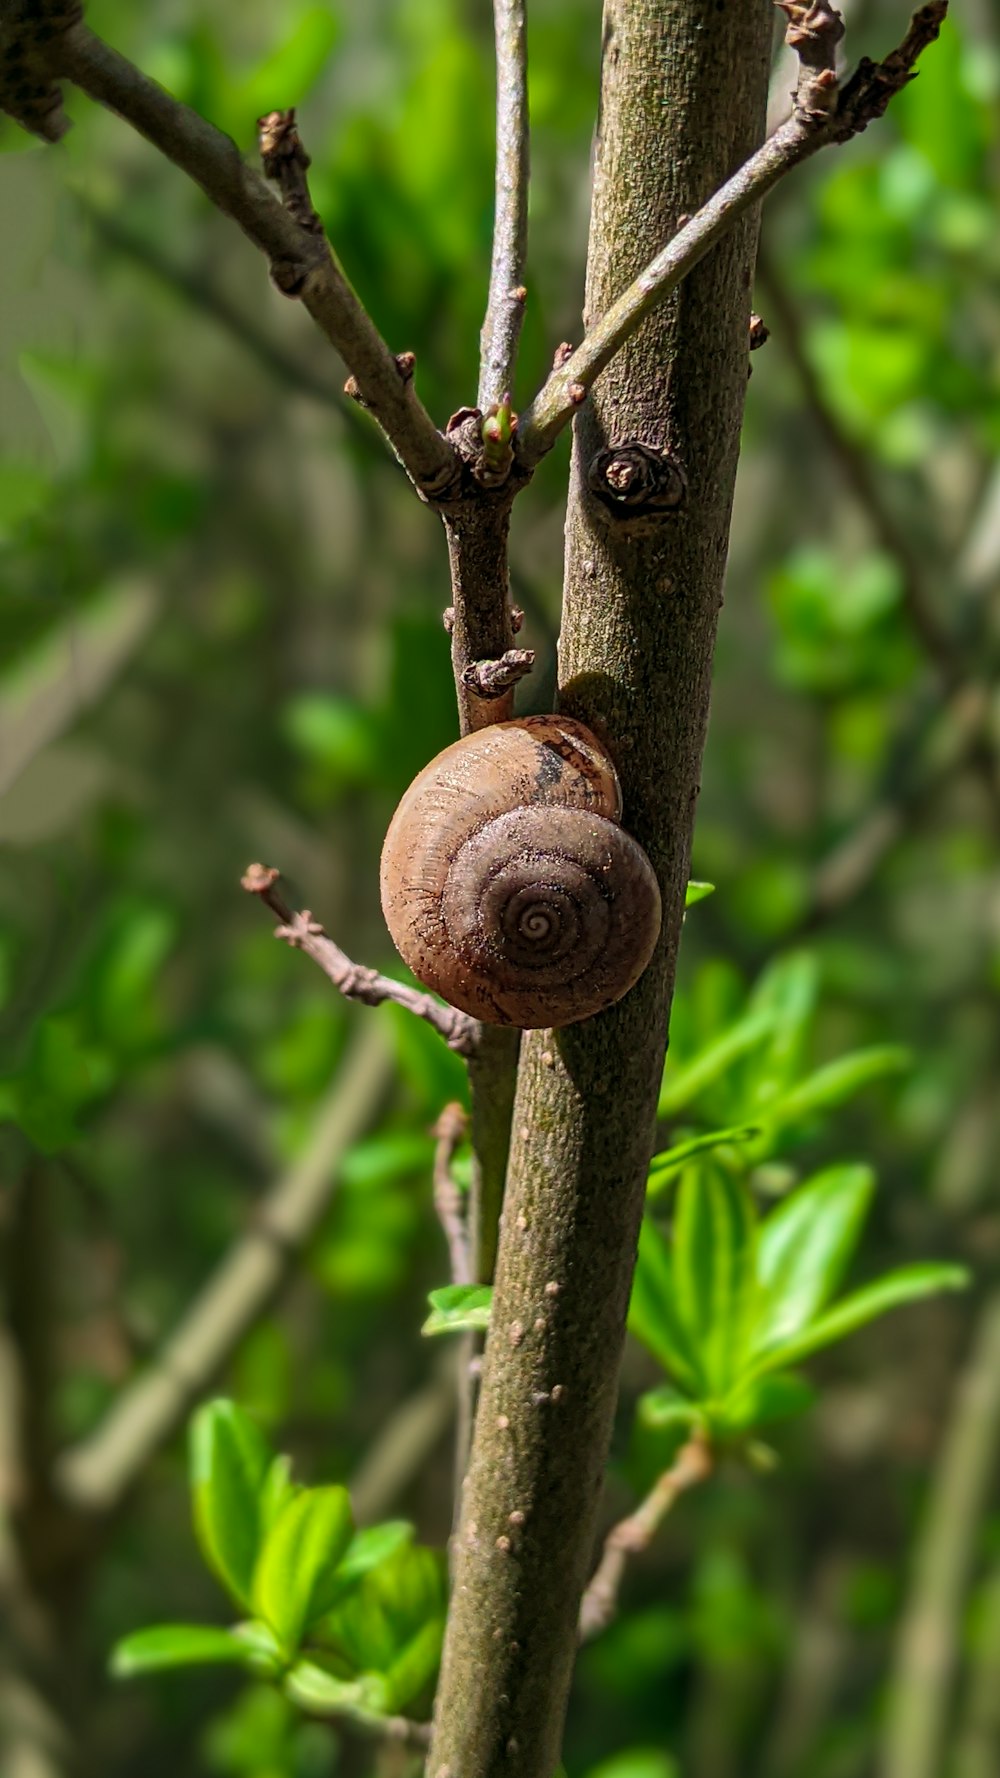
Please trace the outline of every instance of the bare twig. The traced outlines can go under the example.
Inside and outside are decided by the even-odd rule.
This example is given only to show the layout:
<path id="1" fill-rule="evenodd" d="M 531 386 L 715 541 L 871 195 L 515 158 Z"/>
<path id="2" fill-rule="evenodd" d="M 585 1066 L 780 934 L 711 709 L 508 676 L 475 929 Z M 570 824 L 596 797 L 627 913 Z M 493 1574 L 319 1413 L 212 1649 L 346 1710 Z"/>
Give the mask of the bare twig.
<path id="1" fill-rule="evenodd" d="M 985 1304 L 932 1480 L 917 1544 L 911 1592 L 903 1617 L 885 1717 L 880 1769 L 883 1778 L 933 1778 L 939 1771 L 961 1634 L 960 1620 L 973 1554 L 996 1468 L 1000 1415 L 1000 1296 L 995 1295 Z"/>
<path id="2" fill-rule="evenodd" d="M 452 1176 L 451 1166 L 456 1150 L 467 1134 L 467 1121 L 464 1107 L 454 1101 L 444 1107 L 433 1130 L 436 1140 L 433 1176 L 435 1209 L 447 1242 L 451 1265 L 451 1277 L 455 1284 L 466 1285 L 474 1282 L 474 1267 L 466 1220 L 463 1196 Z"/>
<path id="3" fill-rule="evenodd" d="M 142 73 L 82 24 L 70 24 L 36 47 L 34 65 L 49 79 L 68 78 L 93 98 L 120 115 L 190 176 L 222 212 L 231 217 L 268 259 L 275 284 L 286 294 L 300 299 L 347 364 L 364 399 L 420 493 L 430 499 L 440 499 L 455 488 L 460 468 L 453 449 L 436 428 L 414 392 L 412 376 L 405 376 L 356 295 L 322 233 L 275 197 L 261 176 L 244 163 L 233 141 Z M 41 0 L 28 0 L 33 14 L 41 9 Z"/>
<path id="4" fill-rule="evenodd" d="M 270 111 L 258 120 L 258 143 L 265 176 L 278 186 L 284 206 L 306 232 L 318 235 L 323 235 L 323 224 L 312 203 L 306 174 L 311 163 L 297 130 L 295 109 Z"/>
<path id="5" fill-rule="evenodd" d="M 529 132 L 527 82 L 526 0 L 494 0 L 497 77 L 495 223 L 488 304 L 481 337 L 481 361 L 478 404 L 484 412 L 513 389 L 518 346 L 526 298 L 524 275 L 526 257 L 529 162 Z"/>
<path id="6" fill-rule="evenodd" d="M 425 992 L 410 987 L 353 962 L 324 931 L 308 910 L 293 912 L 277 888 L 280 873 L 275 869 L 252 863 L 242 878 L 243 889 L 259 897 L 280 921 L 275 935 L 312 957 L 342 995 L 373 1007 L 391 1000 L 431 1025 L 454 1052 L 471 1057 L 478 1047 L 480 1028 L 478 1022 L 467 1014 L 438 1001 Z"/>
<path id="7" fill-rule="evenodd" d="M 580 347 L 555 370 L 521 419 L 516 441 L 516 458 L 526 469 L 534 466 L 554 442 L 598 376 L 644 319 L 678 284 L 739 217 L 756 205 L 789 171 L 824 146 L 848 140 L 883 112 L 893 94 L 909 81 L 918 54 L 937 35 L 947 9 L 947 0 L 931 0 L 917 11 L 903 44 L 878 65 L 865 60 L 838 95 L 832 57 L 836 37 L 832 9 L 820 0 L 809 8 L 790 0 L 786 11 L 795 6 L 787 37 L 799 55 L 800 74 L 791 115 L 681 229 L 589 331 Z"/>
<path id="8" fill-rule="evenodd" d="M 336 1185 L 338 1161 L 371 1119 L 391 1076 L 391 1057 L 379 1022 L 366 1023 L 320 1108 L 307 1148 L 265 1198 L 252 1223 L 203 1288 L 149 1370 L 127 1386 L 93 1433 L 61 1455 L 55 1466 L 55 1489 L 65 1504 L 80 1513 L 112 1512 L 132 1487 L 154 1454 L 177 1431 L 194 1400 L 211 1382 L 278 1291 L 327 1208 Z"/>
<path id="9" fill-rule="evenodd" d="M 588 1585 L 581 1602 L 578 1631 L 580 1642 L 588 1641 L 605 1629 L 616 1615 L 619 1591 L 629 1557 L 644 1552 L 649 1546 L 663 1519 L 681 1494 L 706 1479 L 712 1470 L 713 1458 L 709 1444 L 701 1434 L 695 1434 L 680 1450 L 671 1467 L 661 1475 L 636 1511 L 616 1524 L 607 1535 L 598 1567 Z"/>

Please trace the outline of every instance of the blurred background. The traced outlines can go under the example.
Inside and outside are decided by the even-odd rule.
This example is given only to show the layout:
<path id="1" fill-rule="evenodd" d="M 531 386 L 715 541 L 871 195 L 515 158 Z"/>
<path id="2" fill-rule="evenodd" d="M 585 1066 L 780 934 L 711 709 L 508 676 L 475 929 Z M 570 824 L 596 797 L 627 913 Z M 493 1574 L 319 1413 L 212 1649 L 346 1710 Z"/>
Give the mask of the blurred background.
<path id="1" fill-rule="evenodd" d="M 211 1378 L 259 1417 L 308 1480 L 351 1480 L 360 1514 L 406 1516 L 439 1545 L 449 1529 L 453 1389 L 448 1342 L 420 1340 L 427 1291 L 448 1277 L 431 1195 L 432 1120 L 463 1088 L 463 1068 L 425 1028 L 390 1009 L 348 1008 L 238 885 L 252 857 L 277 865 L 352 957 L 392 967 L 376 891 L 379 842 L 398 794 L 457 727 L 441 609 L 449 602 L 443 538 L 362 413 L 340 399 L 343 371 L 305 315 L 274 292 L 252 247 L 126 126 L 70 93 L 74 130 L 56 151 L 0 124 L 0 1174 L 6 1332 L 0 1345 L 0 1471 L 50 1559 L 61 1693 L 83 1773 L 293 1778 L 392 1771 L 391 1756 L 300 1717 L 277 1694 L 213 1673 L 116 1687 L 105 1672 L 114 1639 L 154 1618 L 220 1620 L 224 1608 L 191 1539 L 181 1423 L 98 1502 L 114 1510 L 85 1553 L 61 1550 L 44 1514 L 51 1452 L 91 1453 L 207 1280 L 297 1166 L 320 1179 L 322 1216 L 282 1287 Z M 753 364 L 693 873 L 718 887 L 688 918 L 674 1033 L 681 1061 L 725 1037 L 763 973 L 795 959 L 806 996 L 797 1028 L 812 1065 L 866 1044 L 905 1046 L 910 1061 L 824 1113 L 761 1173 L 765 1191 L 828 1159 L 871 1158 L 880 1184 L 859 1271 L 932 1255 L 970 1263 L 975 1287 L 884 1320 L 812 1367 L 818 1404 L 775 1436 L 767 1474 L 734 1463 L 681 1506 L 627 1581 L 620 1618 L 580 1660 L 565 1756 L 572 1778 L 984 1778 L 1000 1769 L 1000 1394 L 998 1141 L 1000 757 L 994 694 L 1000 566 L 1000 20 L 989 0 L 966 0 L 882 125 L 795 173 L 768 203 L 756 305 L 772 332 Z M 359 292 L 394 350 L 416 350 L 420 394 L 438 421 L 474 397 L 492 218 L 492 18 L 473 0 L 368 0 L 368 4 L 92 0 L 91 25 L 252 152 L 257 114 L 297 103 L 316 204 Z M 601 24 L 596 0 L 533 0 L 530 38 L 533 173 L 529 301 L 515 406 L 527 402 L 559 341 L 578 339 Z M 560 594 L 565 438 L 516 506 L 512 586 L 539 658 L 523 707 L 551 705 Z M 630 1346 L 606 1519 L 634 1505 L 650 1469 L 631 1419 L 650 1361 Z M 899 41 L 908 7 L 850 6 L 850 59 Z M 909 1686 L 938 1711 L 909 1768 L 899 1765 L 898 1704 Z M 737 1121 L 739 1047 L 711 1108 Z M 779 116 L 791 81 L 781 59 L 773 90 Z"/>

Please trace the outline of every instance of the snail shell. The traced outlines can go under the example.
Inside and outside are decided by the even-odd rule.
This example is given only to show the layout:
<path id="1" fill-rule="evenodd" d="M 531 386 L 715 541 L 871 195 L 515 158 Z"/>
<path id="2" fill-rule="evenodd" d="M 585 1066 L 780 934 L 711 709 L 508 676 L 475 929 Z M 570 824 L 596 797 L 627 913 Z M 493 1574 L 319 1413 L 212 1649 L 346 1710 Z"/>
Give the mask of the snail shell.
<path id="1" fill-rule="evenodd" d="M 408 788 L 389 826 L 380 863 L 383 914 L 399 953 L 420 980 L 452 1004 L 489 1023 L 531 1028 L 567 1026 L 619 1000 L 644 972 L 660 928 L 660 897 L 653 870 L 642 848 L 620 827 L 621 793 L 614 767 L 603 746 L 583 724 L 553 714 L 491 725 L 452 744 L 431 761 Z"/>

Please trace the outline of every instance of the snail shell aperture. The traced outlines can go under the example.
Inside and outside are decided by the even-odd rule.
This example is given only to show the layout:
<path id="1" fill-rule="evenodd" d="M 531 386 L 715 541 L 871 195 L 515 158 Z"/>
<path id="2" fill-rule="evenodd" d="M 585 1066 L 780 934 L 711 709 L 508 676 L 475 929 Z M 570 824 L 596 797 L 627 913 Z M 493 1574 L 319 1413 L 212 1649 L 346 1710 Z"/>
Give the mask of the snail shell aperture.
<path id="1" fill-rule="evenodd" d="M 390 824 L 382 853 L 381 892 L 384 916 L 400 955 L 420 980 L 450 1003 L 489 1023 L 535 1028 L 572 1024 L 616 1002 L 632 987 L 649 962 L 660 928 L 660 895 L 646 852 L 620 827 L 621 795 L 617 775 L 604 747 L 583 724 L 554 714 L 495 724 L 455 742 L 429 763 L 408 788 Z"/>

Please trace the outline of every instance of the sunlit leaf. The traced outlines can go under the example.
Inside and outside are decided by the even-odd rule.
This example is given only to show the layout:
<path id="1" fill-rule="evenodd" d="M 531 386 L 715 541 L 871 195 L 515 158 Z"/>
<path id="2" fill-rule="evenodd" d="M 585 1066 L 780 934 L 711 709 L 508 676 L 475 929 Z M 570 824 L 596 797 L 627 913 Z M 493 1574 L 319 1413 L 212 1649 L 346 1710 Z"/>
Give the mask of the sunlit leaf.
<path id="1" fill-rule="evenodd" d="M 688 1167 L 680 1180 L 675 1217 L 672 1262 L 676 1308 L 687 1330 L 712 1394 L 724 1394 L 738 1373 L 745 1347 L 756 1284 L 755 1261 L 756 1219 L 752 1200 L 744 1182 L 710 1163 Z"/>
<path id="2" fill-rule="evenodd" d="M 673 1117 L 697 1100 L 700 1095 L 721 1078 L 741 1059 L 763 1043 L 775 1027 L 775 1011 L 767 1007 L 741 1019 L 682 1066 L 674 1070 L 668 1058 L 656 1113 L 661 1120 Z"/>
<path id="3" fill-rule="evenodd" d="M 427 1336 L 464 1331 L 483 1331 L 489 1326 L 493 1287 L 486 1285 L 449 1285 L 430 1291 L 428 1299 L 432 1309 L 422 1326 L 421 1332 Z"/>
<path id="4" fill-rule="evenodd" d="M 970 1276 L 964 1267 L 942 1263 L 922 1263 L 894 1271 L 849 1295 L 790 1339 L 754 1359 L 748 1368 L 748 1379 L 776 1369 L 796 1364 L 809 1355 L 833 1344 L 893 1308 L 945 1291 L 966 1288 Z"/>
<path id="5" fill-rule="evenodd" d="M 799 1331 L 832 1299 L 841 1282 L 858 1243 L 874 1188 L 874 1174 L 868 1167 L 844 1165 L 828 1169 L 796 1188 L 765 1218 L 759 1229 L 757 1257 L 758 1289 L 753 1334 L 753 1346 L 759 1352 Z"/>
<path id="6" fill-rule="evenodd" d="M 698 1354 L 677 1309 L 671 1255 L 666 1240 L 651 1217 L 646 1216 L 641 1225 L 637 1261 L 628 1316 L 629 1331 L 657 1358 L 677 1384 L 697 1398 L 703 1393 L 706 1380 L 702 1372 Z"/>
<path id="7" fill-rule="evenodd" d="M 690 1138 L 656 1154 L 651 1161 L 646 1195 L 654 1197 L 664 1190 L 694 1155 L 729 1144 L 742 1144 L 760 1133 L 758 1127 L 751 1125 L 738 1125 L 730 1128 L 709 1132 Z"/>
<path id="8" fill-rule="evenodd" d="M 289 1501 L 269 1532 L 253 1576 L 254 1606 L 286 1650 L 296 1649 L 306 1628 L 328 1610 L 338 1591 L 337 1568 L 350 1543 L 353 1531 L 350 1503 L 346 1488 L 333 1486 L 306 1489 Z"/>
<path id="9" fill-rule="evenodd" d="M 260 1495 L 274 1457 L 259 1427 L 231 1401 L 221 1399 L 205 1404 L 193 1418 L 190 1435 L 190 1467 L 196 1533 L 205 1559 L 240 1605 L 250 1606 L 253 1577 L 261 1535 Z"/>
<path id="10" fill-rule="evenodd" d="M 199 1625 L 172 1624 L 151 1627 L 135 1632 L 121 1640 L 113 1651 L 110 1666 L 113 1677 L 124 1678 L 172 1668 L 211 1664 L 233 1664 L 245 1667 L 253 1663 L 253 1650 L 232 1631 Z"/>

